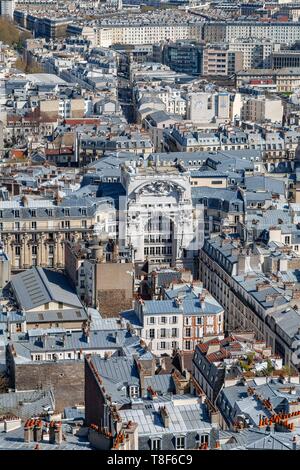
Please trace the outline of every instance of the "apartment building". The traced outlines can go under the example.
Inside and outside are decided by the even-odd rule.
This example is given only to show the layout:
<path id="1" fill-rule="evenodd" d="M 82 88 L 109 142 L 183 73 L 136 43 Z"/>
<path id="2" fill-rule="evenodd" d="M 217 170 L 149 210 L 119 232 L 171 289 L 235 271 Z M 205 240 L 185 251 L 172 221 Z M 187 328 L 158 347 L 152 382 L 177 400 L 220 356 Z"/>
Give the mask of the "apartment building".
<path id="1" fill-rule="evenodd" d="M 132 304 L 134 277 L 133 266 L 131 262 L 131 253 L 129 249 L 124 253 L 120 253 L 118 246 L 113 239 L 105 242 L 94 239 L 87 243 L 77 243 L 67 242 L 65 248 L 65 266 L 66 272 L 76 289 L 79 296 L 89 306 L 97 308 L 105 315 L 115 315 L 127 308 L 131 308 Z M 115 226 L 113 231 L 116 232 Z"/>
<path id="2" fill-rule="evenodd" d="M 264 95 L 259 97 L 244 97 L 240 115 L 241 119 L 245 121 L 259 122 L 263 123 L 267 121 L 275 123 L 280 123 L 282 122 L 284 110 L 282 100 L 279 98 L 274 97 L 270 98 L 266 98 Z"/>
<path id="3" fill-rule="evenodd" d="M 161 41 L 169 40 L 174 41 L 182 39 L 188 39 L 201 40 L 201 24 L 173 23 L 169 24 L 157 24 L 153 23 L 145 24 L 122 24 L 103 25 L 95 28 L 95 42 L 97 46 L 108 47 L 114 44 L 121 44 L 136 45 L 159 43 Z"/>
<path id="4" fill-rule="evenodd" d="M 221 337 L 223 333 L 223 309 L 209 293 L 201 287 L 193 289 L 193 286 L 183 285 L 178 285 L 164 292 L 164 300 L 146 301 L 140 299 L 135 302 L 134 312 L 141 325 L 141 337 L 155 355 L 172 354 L 174 350 L 192 351 L 198 342 L 213 337 Z"/>
<path id="5" fill-rule="evenodd" d="M 230 21 L 222 22 L 213 21 L 204 23 L 202 33 L 202 37 L 206 42 L 215 43 L 221 43 L 230 42 L 234 39 L 247 38 L 267 39 L 275 43 L 291 44 L 300 39 L 300 30 L 298 22 L 287 22 L 281 23 L 279 22 L 273 23 L 254 21 Z"/>
<path id="6" fill-rule="evenodd" d="M 218 47 L 208 47 L 203 50 L 203 70 L 202 74 L 205 76 L 229 76 L 233 74 L 238 71 L 243 69 L 243 55 L 241 51 L 228 50 L 223 47 Z"/>
<path id="7" fill-rule="evenodd" d="M 14 10 L 14 19 L 20 26 L 24 27 L 29 30 L 33 33 L 35 37 L 44 37 L 48 39 L 54 39 L 64 37 L 66 36 L 67 27 L 73 22 L 73 18 L 61 17 L 58 16 L 53 18 L 42 15 L 36 15 L 26 12 L 18 10 Z"/>
<path id="8" fill-rule="evenodd" d="M 272 352 L 281 356 L 284 364 L 293 368 L 297 367 L 293 360 L 296 347 L 295 341 L 299 338 L 299 316 L 297 304 L 299 297 L 298 283 L 294 280 L 290 283 L 283 277 L 280 283 L 271 277 L 267 277 L 261 270 L 261 259 L 259 254 L 251 253 L 248 249 L 243 249 L 238 241 L 232 241 L 228 238 L 222 236 L 205 241 L 204 245 L 200 252 L 200 278 L 204 285 L 224 308 L 225 324 L 225 332 L 232 332 L 242 329 L 255 332 L 256 339 L 266 341 L 267 346 L 271 346 Z"/>
<path id="9" fill-rule="evenodd" d="M 58 196 L 53 200 L 35 199 L 24 196 L 14 201 L 0 201 L 0 234 L 4 249 L 11 261 L 12 270 L 26 269 L 32 266 L 63 268 L 65 263 L 64 252 L 66 240 L 88 239 L 93 236 L 95 226 L 99 223 L 101 211 L 99 203 L 92 198 L 67 198 L 63 200 Z M 115 212 L 111 205 L 106 216 L 110 211 Z"/>
<path id="10" fill-rule="evenodd" d="M 86 110 L 86 101 L 80 98 L 74 99 L 63 99 L 41 100 L 40 103 L 40 112 L 44 119 L 48 117 L 59 119 L 76 118 L 80 118 L 84 117 Z"/>
<path id="11" fill-rule="evenodd" d="M 14 0 L 1 0 L 0 5 L 0 12 L 1 16 L 5 16 L 11 19 L 11 20 L 13 19 L 16 1 Z"/>
<path id="12" fill-rule="evenodd" d="M 240 71 L 236 73 L 236 87 L 238 88 L 246 84 L 251 85 L 264 84 L 262 83 L 268 84 L 273 83 L 277 92 L 286 92 L 290 93 L 299 88 L 300 84 L 300 68 L 282 68 L 280 69 L 251 69 L 247 71 Z"/>
<path id="13" fill-rule="evenodd" d="M 190 41 L 180 41 L 180 40 L 176 42 L 169 42 L 162 47 L 162 63 L 166 64 L 173 70 L 179 73 L 185 73 L 191 75 L 202 75 L 203 51 L 203 45 L 199 43 Z"/>
<path id="14" fill-rule="evenodd" d="M 187 119 L 193 122 L 206 123 L 212 122 L 225 123 L 229 121 L 230 117 L 230 94 L 226 92 L 196 92 L 188 95 L 187 98 Z"/>
<path id="15" fill-rule="evenodd" d="M 232 51 L 238 51 L 242 53 L 243 59 L 243 70 L 262 67 L 267 68 L 272 68 L 272 62 L 274 55 L 277 55 L 280 50 L 281 45 L 278 43 L 274 43 L 270 40 L 266 40 L 250 37 L 252 38 L 235 38 L 228 44 L 228 48 Z M 285 54 L 280 52 L 279 54 Z"/>

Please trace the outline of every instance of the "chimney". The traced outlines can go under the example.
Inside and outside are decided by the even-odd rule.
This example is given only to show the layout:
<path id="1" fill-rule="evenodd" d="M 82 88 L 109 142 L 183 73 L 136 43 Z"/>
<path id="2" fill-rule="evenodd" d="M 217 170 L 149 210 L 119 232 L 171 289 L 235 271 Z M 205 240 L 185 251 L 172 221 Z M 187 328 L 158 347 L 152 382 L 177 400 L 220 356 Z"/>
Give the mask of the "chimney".
<path id="1" fill-rule="evenodd" d="M 27 195 L 23 195 L 21 199 L 21 203 L 23 207 L 28 207 L 28 200 L 26 196 Z"/>
<path id="2" fill-rule="evenodd" d="M 41 339 L 41 341 L 44 349 L 45 348 L 47 347 L 47 335 L 48 334 L 44 333 Z"/>
<path id="3" fill-rule="evenodd" d="M 207 355 L 217 352 L 220 350 L 220 342 L 217 340 L 213 341 L 208 345 Z"/>
<path id="4" fill-rule="evenodd" d="M 216 440 L 215 445 L 215 450 L 221 450 L 221 448 L 220 441 L 218 440 Z"/>
<path id="5" fill-rule="evenodd" d="M 30 443 L 33 439 L 33 430 L 34 420 L 30 419 L 29 419 L 25 422 L 24 429 L 24 442 Z"/>
<path id="6" fill-rule="evenodd" d="M 269 283 L 267 282 L 260 282 L 256 284 L 256 290 L 257 292 L 261 291 L 266 288 L 269 287 Z"/>
<path id="7" fill-rule="evenodd" d="M 176 307 L 181 308 L 182 308 L 182 300 L 177 297 L 174 299 L 175 305 Z"/>
<path id="8" fill-rule="evenodd" d="M 112 263 L 113 262 L 115 263 L 118 262 L 119 254 L 119 245 L 116 243 L 113 244 Z"/>
<path id="9" fill-rule="evenodd" d="M 167 409 L 166 406 L 162 406 L 164 407 L 160 407 L 160 411 L 161 417 L 163 421 L 164 427 L 167 428 L 169 427 L 170 423 L 170 417 Z"/>
<path id="10" fill-rule="evenodd" d="M 200 303 L 200 307 L 202 307 L 202 303 L 203 304 L 205 303 L 206 293 L 204 289 L 203 289 L 201 293 L 198 296 Z"/>
<path id="11" fill-rule="evenodd" d="M 297 438 L 295 435 L 292 440 L 292 450 L 297 450 Z"/>
<path id="12" fill-rule="evenodd" d="M 49 442 L 53 444 L 58 444 L 59 446 L 62 442 L 62 423 L 60 422 L 51 421 L 50 424 L 50 430 L 49 428 L 50 433 L 49 438 Z"/>
<path id="13" fill-rule="evenodd" d="M 296 300 L 299 300 L 300 298 L 300 290 L 298 290 L 294 289 L 292 292 L 292 298 Z"/>
<path id="14" fill-rule="evenodd" d="M 42 439 L 42 421 L 40 420 L 36 420 L 33 432 L 34 441 L 36 442 L 40 442 Z"/>

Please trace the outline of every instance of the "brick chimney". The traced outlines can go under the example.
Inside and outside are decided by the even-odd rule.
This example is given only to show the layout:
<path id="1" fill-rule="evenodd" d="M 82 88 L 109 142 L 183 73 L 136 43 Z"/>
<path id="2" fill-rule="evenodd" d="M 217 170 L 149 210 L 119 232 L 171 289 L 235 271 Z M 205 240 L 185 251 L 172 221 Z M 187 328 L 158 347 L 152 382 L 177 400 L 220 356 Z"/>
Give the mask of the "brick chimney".
<path id="1" fill-rule="evenodd" d="M 36 420 L 35 425 L 33 431 L 33 435 L 35 443 L 36 442 L 40 442 L 42 439 L 42 421 L 40 420 Z"/>
<path id="2" fill-rule="evenodd" d="M 24 427 L 24 442 L 30 443 L 33 439 L 33 432 L 34 420 L 30 419 L 26 421 Z"/>
<path id="3" fill-rule="evenodd" d="M 49 432 L 49 442 L 53 444 L 58 444 L 59 446 L 62 442 L 62 423 L 60 422 L 51 421 L 50 423 Z"/>

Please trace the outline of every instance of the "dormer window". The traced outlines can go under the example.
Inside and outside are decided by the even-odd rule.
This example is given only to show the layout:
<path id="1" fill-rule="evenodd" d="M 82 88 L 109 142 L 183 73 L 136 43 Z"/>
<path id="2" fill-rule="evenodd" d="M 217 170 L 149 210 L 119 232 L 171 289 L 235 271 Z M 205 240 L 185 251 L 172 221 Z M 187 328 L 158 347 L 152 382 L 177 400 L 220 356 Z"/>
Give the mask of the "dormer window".
<path id="1" fill-rule="evenodd" d="M 132 398 L 139 398 L 139 386 L 135 385 L 131 385 L 130 387 L 129 385 L 129 396 Z"/>

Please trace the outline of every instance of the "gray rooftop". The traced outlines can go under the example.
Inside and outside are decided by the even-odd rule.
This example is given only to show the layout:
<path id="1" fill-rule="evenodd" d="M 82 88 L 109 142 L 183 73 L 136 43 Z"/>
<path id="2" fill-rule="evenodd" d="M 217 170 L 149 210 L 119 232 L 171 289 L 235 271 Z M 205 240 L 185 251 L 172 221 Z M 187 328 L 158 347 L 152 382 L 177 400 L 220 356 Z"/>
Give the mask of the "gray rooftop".
<path id="1" fill-rule="evenodd" d="M 82 305 L 75 291 L 70 284 L 66 277 L 62 274 L 51 270 L 38 267 L 34 267 L 12 277 L 11 284 L 15 293 L 19 305 L 26 310 L 30 310 L 41 306 L 50 302 L 59 302 L 72 308 L 82 308 Z"/>

